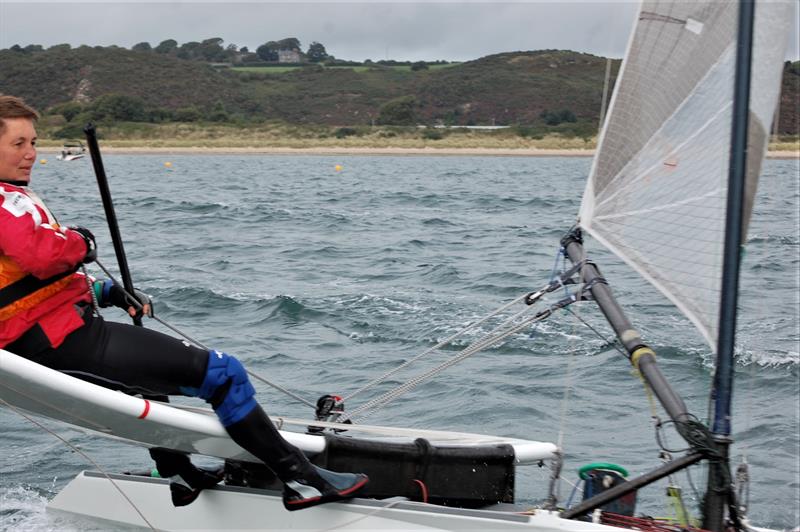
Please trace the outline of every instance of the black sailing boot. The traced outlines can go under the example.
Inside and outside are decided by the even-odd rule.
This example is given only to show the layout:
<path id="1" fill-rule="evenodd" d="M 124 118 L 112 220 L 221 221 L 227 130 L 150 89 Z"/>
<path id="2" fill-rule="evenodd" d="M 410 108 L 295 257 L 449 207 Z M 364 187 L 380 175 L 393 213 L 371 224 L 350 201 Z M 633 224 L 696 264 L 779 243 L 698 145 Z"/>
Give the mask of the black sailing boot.
<path id="1" fill-rule="evenodd" d="M 266 414 L 260 407 L 256 407 L 242 420 L 225 428 L 232 439 L 243 448 L 264 462 L 284 484 L 283 500 L 284 506 L 287 510 L 293 511 L 328 502 L 350 498 L 368 482 L 368 478 L 365 474 L 339 473 L 329 471 L 311 464 L 303 453 L 283 439 Z"/>
<path id="2" fill-rule="evenodd" d="M 195 501 L 202 490 L 212 487 L 222 480 L 224 469 L 210 470 L 203 468 L 199 468 L 192 464 L 187 454 L 169 449 L 159 448 L 150 448 L 150 456 L 155 462 L 159 475 L 170 480 L 169 486 L 173 505 L 177 507 L 185 506 Z"/>

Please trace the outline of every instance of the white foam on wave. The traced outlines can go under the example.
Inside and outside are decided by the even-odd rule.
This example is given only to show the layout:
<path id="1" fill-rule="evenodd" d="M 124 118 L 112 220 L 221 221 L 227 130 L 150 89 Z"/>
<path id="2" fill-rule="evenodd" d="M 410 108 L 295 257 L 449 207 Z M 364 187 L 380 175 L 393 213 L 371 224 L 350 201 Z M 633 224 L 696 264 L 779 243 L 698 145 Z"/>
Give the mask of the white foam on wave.
<path id="1" fill-rule="evenodd" d="M 12 486 L 0 489 L 0 507 L 3 513 L 3 517 L 0 521 L 0 531 L 5 532 L 20 530 L 55 530 L 48 527 L 48 519 L 45 510 L 48 499 L 31 488 L 23 486 Z"/>
<path id="2" fill-rule="evenodd" d="M 110 532 L 107 524 L 101 525 L 92 521 L 57 513 L 47 513 L 48 498 L 29 486 L 18 485 L 0 488 L 0 509 L 2 509 L 2 517 L 0 521 L 0 532 L 15 532 L 25 530 L 34 530 L 38 532 L 101 532 Z"/>

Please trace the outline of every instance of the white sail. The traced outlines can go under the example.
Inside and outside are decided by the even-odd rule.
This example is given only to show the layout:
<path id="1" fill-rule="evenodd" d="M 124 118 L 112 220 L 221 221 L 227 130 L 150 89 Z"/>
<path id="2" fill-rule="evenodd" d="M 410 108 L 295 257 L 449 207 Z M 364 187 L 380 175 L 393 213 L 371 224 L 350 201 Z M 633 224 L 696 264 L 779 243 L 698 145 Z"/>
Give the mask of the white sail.
<path id="1" fill-rule="evenodd" d="M 635 269 L 661 291 L 697 326 L 712 348 L 716 350 L 733 100 L 738 3 L 730 1 L 708 2 L 644 2 L 617 83 L 582 202 L 579 225 Z M 791 4 L 783 2 L 760 2 L 756 7 L 749 126 L 748 177 L 745 225 L 749 220 L 753 196 L 779 94 L 785 45 L 788 39 Z"/>

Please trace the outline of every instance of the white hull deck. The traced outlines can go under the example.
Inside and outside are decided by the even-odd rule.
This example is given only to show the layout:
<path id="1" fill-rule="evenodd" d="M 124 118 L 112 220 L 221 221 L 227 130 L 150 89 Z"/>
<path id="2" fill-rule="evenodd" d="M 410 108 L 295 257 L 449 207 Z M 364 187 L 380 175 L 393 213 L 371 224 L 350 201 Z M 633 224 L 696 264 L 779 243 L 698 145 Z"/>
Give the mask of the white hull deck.
<path id="1" fill-rule="evenodd" d="M 116 488 L 106 475 L 94 472 L 83 472 L 67 485 L 49 504 L 48 511 L 62 512 L 116 527 L 130 527 L 168 531 L 189 530 L 295 530 L 322 531 L 334 530 L 451 531 L 513 531 L 522 530 L 548 532 L 569 531 L 603 532 L 621 529 L 598 524 L 560 519 L 556 513 L 539 510 L 532 514 L 519 513 L 519 508 L 509 505 L 499 505 L 488 510 L 450 508 L 408 501 L 400 498 L 387 500 L 356 499 L 339 503 L 332 503 L 296 512 L 284 510 L 279 492 L 246 488 L 221 486 L 204 491 L 195 502 L 185 507 L 172 507 L 167 480 L 123 475 L 109 475 Z"/>

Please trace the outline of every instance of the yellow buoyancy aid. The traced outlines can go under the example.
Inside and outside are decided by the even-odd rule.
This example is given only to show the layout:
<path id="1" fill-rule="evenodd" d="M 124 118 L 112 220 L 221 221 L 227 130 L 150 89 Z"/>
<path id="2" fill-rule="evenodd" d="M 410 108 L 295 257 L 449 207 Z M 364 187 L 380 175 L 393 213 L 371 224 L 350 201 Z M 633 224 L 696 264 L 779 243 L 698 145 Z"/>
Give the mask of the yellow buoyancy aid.
<path id="1" fill-rule="evenodd" d="M 0 254 L 0 321 L 4 321 L 19 313 L 33 308 L 64 289 L 71 283 L 73 271 L 67 271 L 45 279 L 39 279 L 23 270 L 19 266 L 12 258 Z"/>

